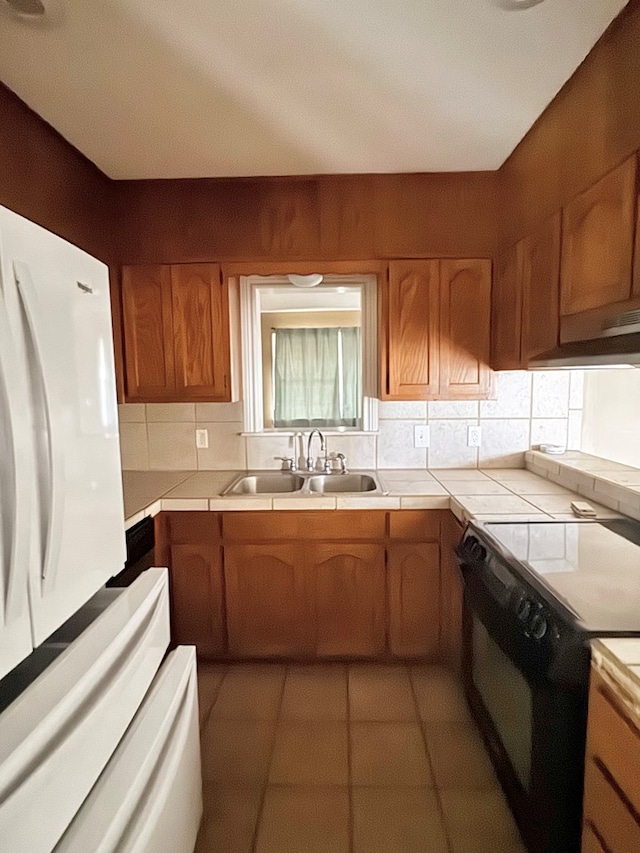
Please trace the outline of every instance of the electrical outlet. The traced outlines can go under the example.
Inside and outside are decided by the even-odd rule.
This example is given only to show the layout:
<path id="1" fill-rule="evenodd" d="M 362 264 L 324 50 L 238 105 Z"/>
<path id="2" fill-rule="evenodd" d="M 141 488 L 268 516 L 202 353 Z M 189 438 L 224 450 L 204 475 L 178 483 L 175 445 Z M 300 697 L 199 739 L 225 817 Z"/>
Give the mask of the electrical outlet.
<path id="1" fill-rule="evenodd" d="M 429 447 L 430 441 L 430 429 L 428 425 L 414 425 L 414 447 L 419 448 L 424 448 Z"/>
<path id="2" fill-rule="evenodd" d="M 209 447 L 208 436 L 208 429 L 196 429 L 196 447 L 200 449 L 206 449 Z"/>
<path id="3" fill-rule="evenodd" d="M 468 447 L 480 447 L 481 443 L 481 428 L 478 424 L 477 426 L 468 426 Z"/>

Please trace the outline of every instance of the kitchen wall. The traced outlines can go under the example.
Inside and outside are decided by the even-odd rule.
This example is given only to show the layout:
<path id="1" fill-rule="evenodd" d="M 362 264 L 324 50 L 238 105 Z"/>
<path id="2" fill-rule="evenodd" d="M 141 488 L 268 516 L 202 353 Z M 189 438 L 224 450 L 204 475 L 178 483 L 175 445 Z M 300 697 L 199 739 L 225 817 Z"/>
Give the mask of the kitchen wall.
<path id="1" fill-rule="evenodd" d="M 586 371 L 585 375 L 583 440 L 581 449 L 588 453 L 628 465 L 640 468 L 640 369 L 615 369 Z"/>
<path id="2" fill-rule="evenodd" d="M 343 452 L 351 468 L 375 468 L 524 467 L 524 451 L 543 442 L 567 444 L 570 449 L 580 449 L 583 399 L 583 371 L 516 371 L 497 373 L 497 396 L 496 400 L 476 402 L 380 402 L 379 434 L 330 435 L 328 442 L 330 452 Z M 283 435 L 242 436 L 242 403 L 205 403 L 201 404 L 126 404 L 119 407 L 123 468 L 140 470 L 191 469 L 211 470 L 276 468 L 275 456 L 292 455 L 292 439 Z M 413 447 L 413 426 L 420 424 L 430 424 L 431 446 L 427 449 Z M 467 447 L 468 425 L 481 425 L 481 448 Z M 209 449 L 195 449 L 195 427 L 208 429 Z"/>

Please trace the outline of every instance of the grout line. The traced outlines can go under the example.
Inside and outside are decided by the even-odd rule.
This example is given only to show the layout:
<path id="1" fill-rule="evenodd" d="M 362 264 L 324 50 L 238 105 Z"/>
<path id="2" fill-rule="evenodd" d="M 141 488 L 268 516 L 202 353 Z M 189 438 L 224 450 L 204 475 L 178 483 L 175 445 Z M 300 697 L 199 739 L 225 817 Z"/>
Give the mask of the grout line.
<path id="1" fill-rule="evenodd" d="M 347 751 L 348 773 L 348 804 L 349 808 L 348 815 L 349 853 L 354 853 L 355 849 L 354 824 L 353 803 L 352 766 L 351 741 L 351 708 L 349 684 L 349 664 L 345 664 L 347 710 Z"/>
<path id="2" fill-rule="evenodd" d="M 450 835 L 447 821 L 446 821 L 440 792 L 434 772 L 431 757 L 428 748 L 424 722 L 421 717 L 419 704 L 417 699 L 410 667 L 407 666 L 412 695 L 421 735 L 423 742 L 428 765 L 433 783 L 433 790 L 439 814 L 441 819 L 449 853 L 455 853 Z"/>
<path id="3" fill-rule="evenodd" d="M 200 724 L 200 732 L 202 735 L 211 715 L 214 707 L 218 699 L 224 682 L 227 676 L 231 666 L 226 667 L 222 677 L 215 692 L 215 696 L 207 713 Z"/>
<path id="4" fill-rule="evenodd" d="M 269 754 L 265 779 L 262 790 L 251 846 L 251 853 L 255 853 L 263 812 L 266 795 L 269 784 L 269 776 L 275 750 L 278 729 L 281 718 L 282 705 L 285 688 L 290 666 L 286 666 L 281 690 L 271 747 Z"/>

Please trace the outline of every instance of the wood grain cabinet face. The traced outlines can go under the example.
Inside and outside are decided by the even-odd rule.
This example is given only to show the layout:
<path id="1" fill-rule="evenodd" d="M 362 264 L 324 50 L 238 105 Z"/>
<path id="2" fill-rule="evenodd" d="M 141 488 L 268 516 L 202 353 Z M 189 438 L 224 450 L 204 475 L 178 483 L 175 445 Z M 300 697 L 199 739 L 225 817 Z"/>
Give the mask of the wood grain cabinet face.
<path id="1" fill-rule="evenodd" d="M 314 543 L 305 545 L 307 571 L 313 586 L 316 611 L 316 654 L 321 657 L 379 657 L 384 653 L 386 644 L 385 617 L 385 561 L 383 545 L 354 543 Z"/>
<path id="2" fill-rule="evenodd" d="M 219 265 L 215 264 L 186 264 L 171 266 L 171 283 L 175 360 L 176 391 L 180 399 L 230 400 L 230 356 L 228 302 L 227 286 L 221 282 Z"/>
<path id="3" fill-rule="evenodd" d="M 438 348 L 439 262 L 433 261 L 391 261 L 389 265 L 388 317 L 388 398 L 397 399 L 419 400 L 437 396 L 439 388 Z"/>
<path id="4" fill-rule="evenodd" d="M 440 549 L 438 543 L 392 543 L 388 546 L 387 557 L 389 607 L 389 643 L 391 654 L 402 658 L 419 657 L 437 657 L 440 639 Z"/>
<path id="5" fill-rule="evenodd" d="M 632 287 L 632 263 L 636 198 L 636 180 L 637 164 L 635 154 L 570 202 L 563 210 L 561 272 L 561 315 L 569 315 L 630 299 Z"/>
<path id="6" fill-rule="evenodd" d="M 492 389 L 492 372 L 490 368 L 491 261 L 483 259 L 441 261 L 440 314 L 440 396 L 444 399 L 481 399 L 489 396 Z"/>
<path id="7" fill-rule="evenodd" d="M 143 400 L 169 400 L 175 396 L 175 384 L 171 284 L 170 268 L 161 265 L 123 267 L 122 276 L 123 316 L 125 344 L 126 396 L 128 401 Z"/>
<path id="8" fill-rule="evenodd" d="M 523 366 L 532 358 L 558 346 L 559 330 L 559 290 L 561 227 L 561 213 L 559 213 L 547 220 L 535 231 L 520 243 L 522 260 L 522 341 L 521 350 Z"/>
<path id="9" fill-rule="evenodd" d="M 312 613 L 308 606 L 307 575 L 300 543 L 266 543 L 262 544 L 229 544 L 224 547 L 224 564 L 226 588 L 228 640 L 229 651 L 232 656 L 269 657 L 307 657 L 313 655 L 314 635 Z"/>
<path id="10" fill-rule="evenodd" d="M 518 243 L 507 250 L 494 261 L 491 324 L 491 365 L 496 370 L 506 370 L 521 368 L 522 289 L 522 244 Z"/>
<path id="11" fill-rule="evenodd" d="M 227 285 L 221 281 L 219 264 L 196 264 L 129 266 L 123 268 L 123 319 L 125 335 L 125 360 L 127 379 L 127 400 L 184 402 L 193 400 L 226 401 L 231 400 L 229 318 Z"/>

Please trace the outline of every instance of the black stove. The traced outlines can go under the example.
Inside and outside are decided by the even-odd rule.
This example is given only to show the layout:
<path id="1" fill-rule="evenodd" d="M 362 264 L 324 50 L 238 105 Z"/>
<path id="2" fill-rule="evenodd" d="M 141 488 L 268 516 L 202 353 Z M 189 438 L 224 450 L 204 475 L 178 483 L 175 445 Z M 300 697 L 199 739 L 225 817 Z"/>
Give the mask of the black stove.
<path id="1" fill-rule="evenodd" d="M 579 853 L 583 775 L 591 638 L 595 636 L 640 636 L 640 524 L 626 519 L 604 520 L 470 523 L 457 550 L 464 583 L 463 642 L 463 671 L 467 696 L 530 853 Z"/>

